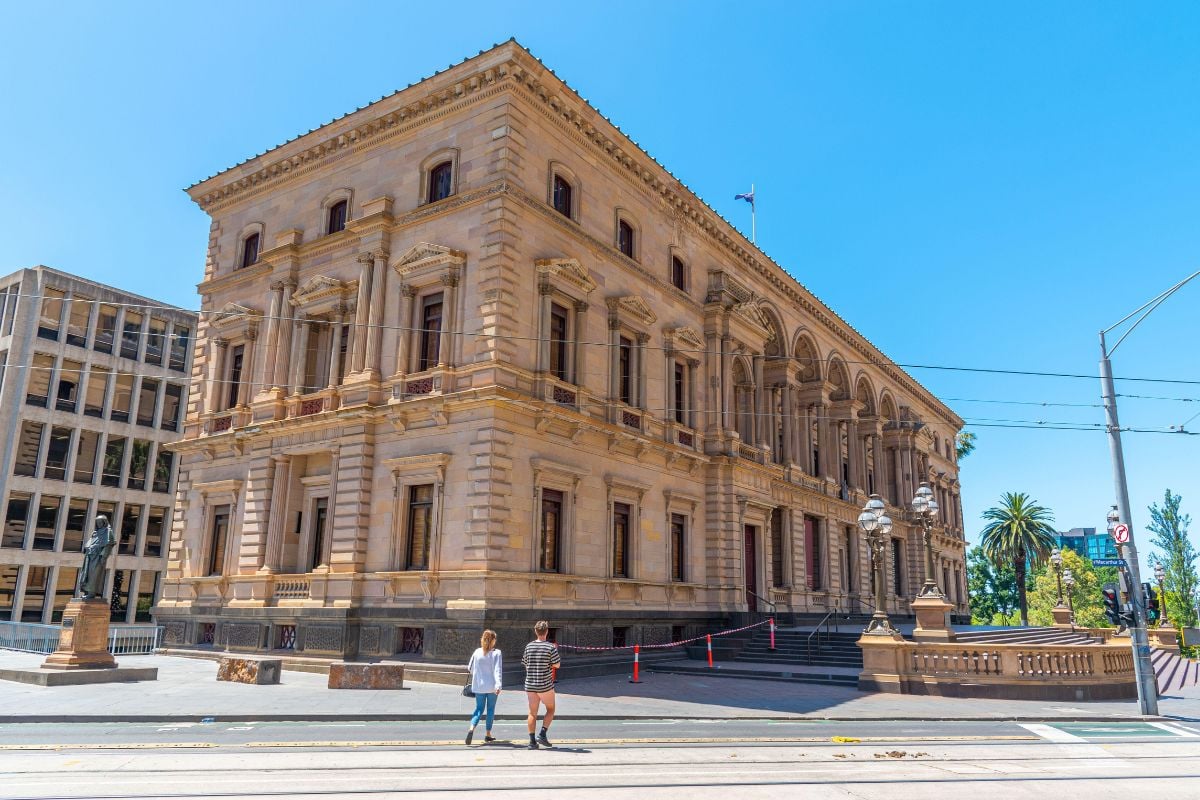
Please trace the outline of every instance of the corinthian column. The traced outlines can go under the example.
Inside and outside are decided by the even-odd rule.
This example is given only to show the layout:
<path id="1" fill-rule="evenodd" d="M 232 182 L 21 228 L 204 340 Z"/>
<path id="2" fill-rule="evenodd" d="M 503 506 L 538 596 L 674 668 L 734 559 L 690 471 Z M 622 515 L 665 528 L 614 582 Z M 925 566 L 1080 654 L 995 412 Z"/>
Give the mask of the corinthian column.
<path id="1" fill-rule="evenodd" d="M 287 498 L 290 474 L 291 457 L 286 455 L 276 455 L 271 457 L 274 463 L 274 472 L 268 510 L 267 536 L 262 571 L 271 572 L 278 572 L 282 570 L 282 559 L 287 510 Z"/>
<path id="2" fill-rule="evenodd" d="M 371 326 L 367 336 L 366 360 L 365 368 L 377 377 L 381 372 L 380 353 L 384 320 L 384 291 L 386 254 L 378 250 L 373 254 L 373 272 L 371 284 L 369 326 Z"/>
<path id="3" fill-rule="evenodd" d="M 267 390 L 276 385 L 275 378 L 275 373 L 279 339 L 280 318 L 283 312 L 283 282 L 275 281 L 270 284 L 271 292 L 271 298 L 269 315 L 266 321 L 266 337 L 263 356 L 259 362 L 258 374 L 255 381 L 262 391 Z"/>
<path id="4" fill-rule="evenodd" d="M 360 275 L 357 290 L 357 295 L 355 319 L 355 330 L 351 363 L 351 372 L 356 373 L 362 372 L 366 363 L 367 327 L 370 310 L 370 301 L 372 281 L 372 270 L 374 259 L 372 255 L 368 253 L 358 255 L 357 259 L 360 266 Z"/>

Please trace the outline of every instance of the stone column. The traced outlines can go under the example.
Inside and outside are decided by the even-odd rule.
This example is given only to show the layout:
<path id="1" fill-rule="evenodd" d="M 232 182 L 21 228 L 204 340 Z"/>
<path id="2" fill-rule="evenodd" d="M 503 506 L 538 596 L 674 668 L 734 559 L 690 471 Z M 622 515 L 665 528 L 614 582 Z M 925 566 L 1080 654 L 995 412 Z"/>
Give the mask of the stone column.
<path id="1" fill-rule="evenodd" d="M 726 336 L 721 339 L 721 357 L 719 379 L 719 384 L 722 397 L 722 420 L 721 427 L 726 431 L 736 431 L 736 409 L 735 405 L 736 397 L 732 380 L 732 358 L 731 351 L 732 339 Z"/>
<path id="2" fill-rule="evenodd" d="M 371 284 L 369 322 L 370 328 L 366 335 L 365 369 L 374 376 L 378 376 L 381 370 L 380 357 L 384 319 L 384 294 L 386 277 L 385 270 L 386 254 L 380 250 L 373 254 L 373 272 Z"/>
<path id="3" fill-rule="evenodd" d="M 861 464 L 860 445 L 857 420 L 853 412 L 850 412 L 846 421 L 847 437 L 847 468 L 846 472 L 849 478 L 848 483 L 851 489 L 862 487 L 861 478 Z"/>
<path id="4" fill-rule="evenodd" d="M 280 387 L 286 395 L 289 389 L 288 380 L 291 354 L 294 311 L 291 302 L 291 296 L 297 284 L 293 279 L 287 278 L 282 281 L 283 287 L 280 318 L 278 322 L 278 340 L 275 357 L 274 376 L 272 387 Z"/>
<path id="5" fill-rule="evenodd" d="M 288 487 L 290 483 L 291 457 L 286 455 L 275 455 L 271 457 L 274 464 L 272 487 L 268 509 L 268 522 L 265 552 L 261 571 L 274 573 L 282 571 L 283 547 L 286 527 Z"/>
<path id="6" fill-rule="evenodd" d="M 676 396 L 674 374 L 675 357 L 672 343 L 668 342 L 667 346 L 664 350 L 664 375 L 665 379 L 664 388 L 665 401 L 663 417 L 669 427 L 676 424 L 675 412 L 676 404 Z"/>
<path id="7" fill-rule="evenodd" d="M 800 462 L 805 473 L 814 474 L 812 454 L 813 450 L 812 429 L 812 415 L 810 406 L 806 403 L 800 417 L 801 429 L 800 446 L 802 450 Z"/>
<path id="8" fill-rule="evenodd" d="M 782 395 L 781 412 L 783 419 L 783 439 L 784 443 L 782 457 L 784 464 L 791 464 L 796 463 L 795 445 L 794 436 L 795 421 L 793 411 L 793 388 L 790 382 L 785 382 L 780 389 Z"/>
<path id="9" fill-rule="evenodd" d="M 412 330 L 412 319 L 415 294 L 415 289 L 409 285 L 405 284 L 401 286 L 400 329 L 397 341 L 396 376 L 401 379 L 406 375 L 409 363 L 409 350 L 414 334 Z"/>
<path id="10" fill-rule="evenodd" d="M 243 375 L 247 377 L 245 391 L 239 391 L 239 405 L 249 405 L 256 392 L 256 386 L 262 386 L 254 380 L 259 360 L 257 356 L 257 346 L 258 330 L 256 325 L 252 325 L 247 328 L 245 335 L 245 362 L 243 366 Z"/>
<path id="11" fill-rule="evenodd" d="M 275 484 L 276 461 L 272 458 L 256 454 L 249 466 L 241 531 L 238 540 L 237 565 L 236 572 L 243 575 L 255 573 L 263 566 L 271 514 L 271 493 Z"/>
<path id="12" fill-rule="evenodd" d="M 356 374 L 364 371 L 366 360 L 366 352 L 368 337 L 368 324 L 371 310 L 372 272 L 374 257 L 369 252 L 357 255 L 357 260 L 360 265 L 356 300 L 355 327 L 351 357 L 351 372 Z"/>
<path id="13" fill-rule="evenodd" d="M 635 337 L 636 345 L 634 349 L 634 361 L 635 365 L 634 372 L 633 405 L 638 408 L 645 409 L 647 405 L 646 388 L 645 349 L 650 337 L 643 333 L 637 333 Z"/>
<path id="14" fill-rule="evenodd" d="M 538 328 L 541 333 L 538 344 L 537 371 L 550 372 L 551 334 L 552 329 L 551 322 L 552 287 L 543 282 L 539 287 L 539 309 Z"/>
<path id="15" fill-rule="evenodd" d="M 292 386 L 294 394 L 302 394 L 304 389 L 306 358 L 310 334 L 310 324 L 302 314 L 298 314 L 295 323 L 297 329 L 296 346 L 292 367 Z"/>
<path id="16" fill-rule="evenodd" d="M 340 385 L 342 377 L 340 371 L 340 353 L 342 342 L 345 317 L 348 309 L 345 304 L 338 304 L 334 309 L 332 320 L 333 327 L 332 332 L 328 371 L 329 375 L 328 388 L 333 389 Z"/>
<path id="17" fill-rule="evenodd" d="M 222 378 L 228 345 L 228 340 L 219 337 L 210 340 L 209 359 L 208 390 L 205 403 L 205 411 L 212 413 L 220 410 L 220 398 L 223 385 Z M 135 403 L 135 398 L 130 399 L 131 419 Z M 116 372 L 111 379 L 114 384 L 116 380 Z"/>
<path id="18" fill-rule="evenodd" d="M 259 369 L 259 374 L 256 381 L 263 391 L 276 386 L 276 370 L 278 355 L 280 325 L 283 312 L 283 281 L 274 281 L 270 284 L 271 292 L 271 298 L 269 315 L 266 321 L 266 338 L 263 357 Z"/>
<path id="19" fill-rule="evenodd" d="M 587 347 L 583 345 L 586 334 L 586 313 L 588 309 L 588 303 L 583 301 L 577 301 L 574 306 L 574 333 L 572 347 L 572 356 L 570 377 L 572 383 L 582 385 L 585 381 L 587 373 Z"/>
<path id="20" fill-rule="evenodd" d="M 877 433 L 871 435 L 871 440 L 873 451 L 874 467 L 873 471 L 875 487 L 875 492 L 885 496 L 886 493 L 885 489 L 886 481 L 886 462 L 882 445 L 882 436 Z"/>
<path id="21" fill-rule="evenodd" d="M 820 472 L 822 476 L 837 478 L 834 468 L 838 461 L 836 451 L 831 445 L 831 424 L 828 407 L 818 402 L 813 408 L 817 418 L 818 440 L 818 446 L 820 453 Z"/>
<path id="22" fill-rule="evenodd" d="M 621 389 L 620 384 L 620 334 L 615 316 L 610 315 L 608 324 L 609 330 L 610 363 L 609 398 L 614 403 L 619 402 Z"/>
<path id="23" fill-rule="evenodd" d="M 758 354 L 754 357 L 753 366 L 754 370 L 755 400 L 751 410 L 754 416 L 754 424 L 752 428 L 757 436 L 755 444 L 761 447 L 769 444 L 767 434 L 767 425 L 768 417 L 766 410 L 768 393 L 764 383 L 764 358 L 762 354 Z"/>

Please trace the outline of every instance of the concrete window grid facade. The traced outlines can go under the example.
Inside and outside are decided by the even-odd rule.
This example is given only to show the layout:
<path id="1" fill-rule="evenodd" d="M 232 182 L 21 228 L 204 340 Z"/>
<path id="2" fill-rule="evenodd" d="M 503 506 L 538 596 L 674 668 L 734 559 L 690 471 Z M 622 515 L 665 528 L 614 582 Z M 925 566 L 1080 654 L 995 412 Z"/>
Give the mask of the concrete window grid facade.
<path id="1" fill-rule="evenodd" d="M 885 496 L 896 524 L 903 596 L 890 592 L 893 612 L 905 613 L 924 561 L 912 552 L 920 535 L 902 513 L 922 480 L 947 500 L 934 545 L 954 575 L 964 570 L 957 464 L 932 439 L 951 442 L 962 421 L 723 222 L 519 47 L 511 42 L 190 188 L 191 195 L 213 219 L 202 292 L 208 310 L 231 309 L 232 316 L 266 315 L 265 334 L 249 345 L 259 367 L 249 402 L 218 429 L 211 421 L 225 412 L 205 393 L 190 403 L 181 448 L 180 501 L 161 613 L 185 643 L 195 643 L 200 609 L 229 608 L 265 626 L 279 608 L 361 609 L 426 628 L 426 654 L 456 658 L 458 620 L 493 620 L 502 628 L 538 607 L 555 618 L 565 636 L 595 637 L 615 626 L 652 634 L 678 618 L 723 620 L 747 607 L 747 590 L 778 603 L 782 614 L 817 614 L 870 601 L 868 549 L 843 536 L 872 488 Z M 273 546 L 288 553 L 293 506 L 284 525 L 272 505 L 284 460 L 311 462 L 319 450 L 330 460 L 331 552 L 327 572 L 293 573 L 298 561 L 271 562 Z M 307 326 L 293 295 L 325 285 L 354 307 L 348 368 L 316 393 L 297 364 Z M 386 464 L 428 453 L 446 453 L 428 570 L 403 570 L 405 485 Z M 224 581 L 199 576 L 204 502 L 198 487 L 221 481 L 245 482 L 232 514 L 230 571 Z M 669 493 L 703 499 L 687 509 L 686 581 L 671 581 Z M 539 568 L 543 492 L 561 492 L 557 569 Z M 630 504 L 630 578 L 612 579 L 612 503 Z M 440 293 L 444 298 L 435 365 L 419 362 L 422 299 Z M 218 375 L 220 324 L 202 318 L 193 376 Z M 353 194 L 345 231 L 329 236 L 312 219 L 339 187 Z M 272 233 L 254 266 L 235 269 L 240 234 L 255 221 Z M 429 171 L 453 149 L 453 194 L 429 204 Z M 549 356 L 555 306 L 570 316 L 566 371 Z M 687 366 L 687 425 L 677 421 L 674 364 Z M 572 216 L 554 207 L 554 175 L 572 178 Z M 633 228 L 633 259 L 621 252 L 616 232 L 622 219 Z M 345 612 L 343 656 L 362 621 Z M 688 267 L 685 291 L 672 284 L 674 255 Z M 620 386 L 622 338 L 629 388 Z"/>
<path id="2" fill-rule="evenodd" d="M 108 513 L 115 531 L 125 533 L 110 565 L 106 592 L 116 585 L 126 604 L 113 618 L 118 622 L 150 621 L 150 609 L 165 566 L 166 544 L 174 500 L 175 468 L 165 448 L 179 436 L 163 416 L 164 387 L 177 387 L 181 405 L 187 394 L 188 352 L 180 369 L 168 365 L 172 333 L 183 330 L 189 343 L 197 315 L 39 265 L 0 279 L 0 350 L 8 355 L 7 368 L 0 382 L 0 427 L 5 437 L 0 449 L 0 508 L 6 520 L 0 551 L 0 606 L 0 619 L 56 622 L 74 588 L 74 578 L 82 557 L 79 552 L 99 513 Z M 117 337 L 109 353 L 95 347 L 100 307 L 113 309 L 115 330 L 121 330 L 127 308 L 139 311 L 137 360 L 121 357 Z M 132 396 L 129 421 L 112 420 L 114 374 L 129 377 L 131 394 L 147 387 L 145 403 Z M 116 472 L 116 487 L 101 480 L 108 441 L 125 440 Z M 132 469 L 144 476 L 144 489 L 128 489 Z M 11 511 L 27 503 L 25 519 L 8 523 Z M 29 404 L 30 393 L 47 396 L 45 403 Z M 50 296 L 58 310 L 47 315 L 45 297 Z M 37 334 L 41 330 L 59 332 L 57 339 Z M 37 426 L 42 430 L 38 438 L 29 434 Z"/>

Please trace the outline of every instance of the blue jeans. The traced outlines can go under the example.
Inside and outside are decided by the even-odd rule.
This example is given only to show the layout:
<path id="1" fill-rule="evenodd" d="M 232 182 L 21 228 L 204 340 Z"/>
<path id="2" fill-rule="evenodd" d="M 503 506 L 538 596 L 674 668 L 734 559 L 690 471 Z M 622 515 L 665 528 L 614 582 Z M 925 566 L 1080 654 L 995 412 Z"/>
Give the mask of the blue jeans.
<path id="1" fill-rule="evenodd" d="M 475 710 L 471 718 L 471 725 L 472 729 L 476 727 L 484 713 L 486 705 L 486 729 L 489 733 L 493 727 L 495 707 L 497 699 L 497 693 L 477 693 L 475 698 L 476 704 Z"/>

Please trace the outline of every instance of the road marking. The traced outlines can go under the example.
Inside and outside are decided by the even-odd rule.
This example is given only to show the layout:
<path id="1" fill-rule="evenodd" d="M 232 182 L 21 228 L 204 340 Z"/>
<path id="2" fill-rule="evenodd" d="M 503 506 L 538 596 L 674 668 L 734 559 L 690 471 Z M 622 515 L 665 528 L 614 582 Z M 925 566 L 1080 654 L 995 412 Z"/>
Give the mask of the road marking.
<path id="1" fill-rule="evenodd" d="M 658 726 L 667 725 L 674 725 L 678 724 L 677 721 L 626 721 L 621 724 L 626 725 Z"/>
<path id="2" fill-rule="evenodd" d="M 1181 726 L 1178 726 L 1170 723 L 1156 722 L 1150 722 L 1149 725 L 1156 727 L 1169 732 L 1175 735 L 1187 738 L 1200 738 L 1200 734 L 1193 732 L 1189 729 L 1185 729 Z"/>
<path id="3" fill-rule="evenodd" d="M 1085 742 L 1086 739 L 1074 735 L 1049 725 L 1041 724 L 1021 724 L 1020 726 L 1042 738 L 1049 741 L 1062 742 Z"/>

